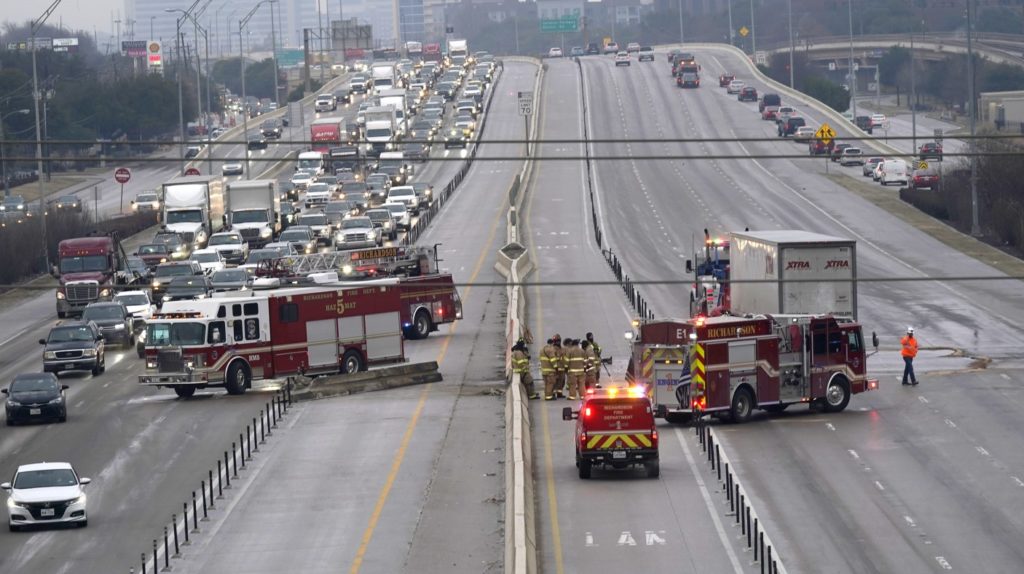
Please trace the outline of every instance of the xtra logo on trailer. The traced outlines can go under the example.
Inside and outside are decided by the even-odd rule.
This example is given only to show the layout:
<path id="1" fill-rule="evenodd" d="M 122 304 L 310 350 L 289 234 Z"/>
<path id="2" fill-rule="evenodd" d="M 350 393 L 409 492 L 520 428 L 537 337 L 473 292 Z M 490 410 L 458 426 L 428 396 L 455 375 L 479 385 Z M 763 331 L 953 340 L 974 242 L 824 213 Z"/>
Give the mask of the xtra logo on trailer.
<path id="1" fill-rule="evenodd" d="M 847 260 L 829 260 L 826 264 L 825 269 L 850 269 L 850 262 Z"/>
<path id="2" fill-rule="evenodd" d="M 811 269 L 810 263 L 807 261 L 788 261 L 786 269 L 787 271 L 792 270 L 807 270 Z"/>

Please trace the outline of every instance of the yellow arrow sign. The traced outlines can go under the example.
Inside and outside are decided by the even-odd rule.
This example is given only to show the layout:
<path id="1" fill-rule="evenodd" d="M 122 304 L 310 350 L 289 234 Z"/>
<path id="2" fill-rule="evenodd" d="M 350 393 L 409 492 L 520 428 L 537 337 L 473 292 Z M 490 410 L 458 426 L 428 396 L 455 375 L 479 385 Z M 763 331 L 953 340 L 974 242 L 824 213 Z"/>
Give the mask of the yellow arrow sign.
<path id="1" fill-rule="evenodd" d="M 746 37 L 750 32 L 748 28 L 744 26 L 739 29 L 739 33 L 742 37 Z"/>
<path id="2" fill-rule="evenodd" d="M 826 145 L 834 139 L 836 135 L 835 131 L 825 122 L 815 133 L 816 138 L 823 142 Z"/>
<path id="3" fill-rule="evenodd" d="M 925 161 L 920 161 L 918 164 L 918 169 L 923 170 L 929 169 L 928 168 L 928 163 Z"/>

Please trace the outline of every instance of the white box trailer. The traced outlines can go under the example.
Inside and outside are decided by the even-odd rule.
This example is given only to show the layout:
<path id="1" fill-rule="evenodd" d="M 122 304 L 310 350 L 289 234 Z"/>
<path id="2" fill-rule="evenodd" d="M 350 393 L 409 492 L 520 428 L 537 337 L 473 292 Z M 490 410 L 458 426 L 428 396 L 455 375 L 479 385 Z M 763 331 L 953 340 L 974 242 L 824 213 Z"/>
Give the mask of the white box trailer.
<path id="1" fill-rule="evenodd" d="M 730 311 L 735 314 L 829 314 L 856 319 L 857 314 L 856 245 L 855 240 L 796 230 L 733 232 L 730 239 Z M 764 280 L 745 284 L 742 280 Z"/>

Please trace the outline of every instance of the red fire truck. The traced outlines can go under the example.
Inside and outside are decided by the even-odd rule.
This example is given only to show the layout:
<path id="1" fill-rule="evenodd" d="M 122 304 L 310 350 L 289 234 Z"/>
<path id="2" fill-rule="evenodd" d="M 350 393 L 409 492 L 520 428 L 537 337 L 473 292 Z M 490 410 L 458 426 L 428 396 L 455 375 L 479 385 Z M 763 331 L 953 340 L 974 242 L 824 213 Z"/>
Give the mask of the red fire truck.
<path id="1" fill-rule="evenodd" d="M 740 422 L 747 420 L 754 409 L 781 413 L 789 404 L 804 403 L 818 405 L 828 412 L 838 412 L 845 409 L 852 395 L 878 388 L 878 381 L 867 377 L 866 361 L 868 354 L 860 325 L 850 320 L 826 315 L 761 315 L 750 317 L 725 316 L 684 320 L 656 320 L 634 325 L 637 329 L 626 334 L 632 342 L 632 353 L 627 370 L 627 380 L 646 385 L 659 416 L 671 422 L 687 422 L 695 415 L 710 414 Z M 873 344 L 877 348 L 877 336 L 872 334 Z"/>
<path id="2" fill-rule="evenodd" d="M 355 373 L 371 365 L 405 361 L 400 315 L 401 293 L 396 279 L 383 279 L 352 287 L 326 286 L 280 289 L 265 293 L 250 292 L 250 296 L 231 296 L 193 301 L 168 302 L 147 324 L 146 373 L 139 376 L 139 384 L 173 388 L 179 397 L 189 397 L 198 389 L 210 386 L 224 386 L 229 394 L 242 394 L 256 379 L 275 379 L 297 374 Z"/>
<path id="3" fill-rule="evenodd" d="M 422 339 L 438 329 L 439 325 L 462 319 L 462 303 L 452 275 L 438 271 L 436 253 L 421 247 L 383 247 L 373 249 L 320 253 L 261 262 L 256 274 L 263 277 L 287 278 L 331 271 L 338 272 L 338 285 L 345 286 L 358 285 L 361 281 L 390 277 L 397 278 L 401 297 L 401 317 L 403 329 L 408 339 Z"/>

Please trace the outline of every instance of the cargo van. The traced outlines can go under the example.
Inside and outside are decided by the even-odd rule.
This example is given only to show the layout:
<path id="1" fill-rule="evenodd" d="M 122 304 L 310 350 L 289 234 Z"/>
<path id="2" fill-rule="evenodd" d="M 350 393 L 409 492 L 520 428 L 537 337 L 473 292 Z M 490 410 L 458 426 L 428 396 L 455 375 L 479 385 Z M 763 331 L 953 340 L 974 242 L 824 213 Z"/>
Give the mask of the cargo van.
<path id="1" fill-rule="evenodd" d="M 879 176 L 878 180 L 881 184 L 886 186 L 892 183 L 894 183 L 906 186 L 909 180 L 908 169 L 906 161 L 899 159 L 890 159 L 882 162 L 878 167 Z"/>
<path id="2" fill-rule="evenodd" d="M 580 479 L 589 479 L 594 465 L 622 469 L 632 466 L 644 466 L 648 478 L 656 478 L 660 475 L 658 445 L 658 437 L 652 405 L 644 386 L 613 387 L 604 388 L 597 386 L 587 389 L 578 412 L 567 406 L 563 410 L 563 420 L 576 420 L 575 444 L 576 464 Z"/>

